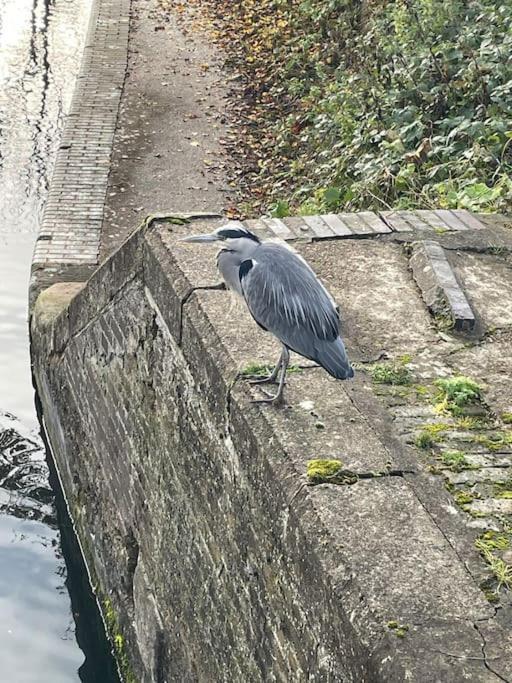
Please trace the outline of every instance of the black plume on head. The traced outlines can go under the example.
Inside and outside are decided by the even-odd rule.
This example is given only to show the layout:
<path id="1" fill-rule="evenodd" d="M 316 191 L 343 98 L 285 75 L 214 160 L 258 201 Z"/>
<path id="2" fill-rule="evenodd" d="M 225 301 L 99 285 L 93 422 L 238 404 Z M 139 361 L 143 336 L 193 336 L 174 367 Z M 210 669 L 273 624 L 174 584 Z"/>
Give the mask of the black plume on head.
<path id="1" fill-rule="evenodd" d="M 226 228 L 217 232 L 217 235 L 225 239 L 229 239 L 246 238 L 254 241 L 258 243 L 260 242 L 260 239 L 254 234 L 249 231 L 236 228 Z"/>

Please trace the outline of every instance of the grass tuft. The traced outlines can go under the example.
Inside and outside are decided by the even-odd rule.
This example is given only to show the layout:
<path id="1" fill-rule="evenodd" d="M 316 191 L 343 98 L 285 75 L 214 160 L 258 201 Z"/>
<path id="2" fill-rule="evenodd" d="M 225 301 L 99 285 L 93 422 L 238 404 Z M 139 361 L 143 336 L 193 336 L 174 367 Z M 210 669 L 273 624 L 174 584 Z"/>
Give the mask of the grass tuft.
<path id="1" fill-rule="evenodd" d="M 436 403 L 435 408 L 439 414 L 443 414 L 450 413 L 456 416 L 463 415 L 466 409 L 471 405 L 475 405 L 481 402 L 482 394 L 482 390 L 478 383 L 468 377 L 462 376 L 457 376 L 449 378 L 441 379 L 435 381 L 435 385 L 439 390 L 435 398 Z"/>
<path id="2" fill-rule="evenodd" d="M 374 364 L 370 369 L 370 374 L 373 381 L 378 384 L 399 385 L 407 385 L 411 384 L 412 378 L 409 370 L 404 364 Z"/>

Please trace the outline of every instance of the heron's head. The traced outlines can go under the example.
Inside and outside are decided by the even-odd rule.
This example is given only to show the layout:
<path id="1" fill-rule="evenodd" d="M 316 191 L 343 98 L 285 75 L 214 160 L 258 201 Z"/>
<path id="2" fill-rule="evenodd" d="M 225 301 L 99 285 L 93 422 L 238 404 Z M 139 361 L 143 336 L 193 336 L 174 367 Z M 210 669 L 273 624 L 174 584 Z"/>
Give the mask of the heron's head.
<path id="1" fill-rule="evenodd" d="M 237 221 L 232 221 L 208 234 L 194 235 L 188 236 L 179 240 L 184 242 L 207 243 L 219 242 L 224 249 L 237 253 L 243 256 L 249 256 L 260 243 L 260 239 L 254 234 L 247 230 L 241 222 Z"/>

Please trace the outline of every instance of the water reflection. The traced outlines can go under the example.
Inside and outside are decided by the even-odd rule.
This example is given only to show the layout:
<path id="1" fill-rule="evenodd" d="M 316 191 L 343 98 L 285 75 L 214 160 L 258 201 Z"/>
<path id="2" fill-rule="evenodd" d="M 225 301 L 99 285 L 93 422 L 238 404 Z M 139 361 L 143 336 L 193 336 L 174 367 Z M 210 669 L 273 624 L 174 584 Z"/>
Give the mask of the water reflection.
<path id="1" fill-rule="evenodd" d="M 45 453 L 38 431 L 30 372 L 27 326 L 27 292 L 32 251 L 48 187 L 48 180 L 60 138 L 63 114 L 68 110 L 83 48 L 91 0 L 0 0 L 0 640 L 1 680 L 11 683 L 110 682 L 117 680 L 106 644 L 98 637 L 101 627 L 81 585 L 73 599 L 73 614 L 66 585 L 80 580 L 83 574 L 76 548 L 68 549 L 67 561 L 73 563 L 68 577 L 60 543 L 72 543 L 72 533 L 60 537 L 53 495 L 49 484 Z M 88 640 L 90 657 L 86 660 L 75 639 L 75 621 L 81 631 L 77 634 L 81 644 Z"/>
<path id="2" fill-rule="evenodd" d="M 59 537 L 57 531 L 40 522 L 20 519 L 15 520 L 10 516 L 0 514 L 0 602 L 2 649 L 2 670 L 6 681 L 26 682 L 47 681 L 67 683 L 77 679 L 77 670 L 82 661 L 74 639 L 74 623 L 69 608 L 69 598 L 64 582 L 64 566 L 59 554 Z M 57 571 L 55 571 L 56 560 L 60 560 Z M 45 672 L 43 679 L 41 672 Z"/>
<path id="3" fill-rule="evenodd" d="M 59 140 L 63 112 L 68 110 L 82 51 L 91 0 L 0 0 L 0 232 L 27 232 L 36 233 L 41 210 L 46 197 L 49 175 Z"/>
<path id="4" fill-rule="evenodd" d="M 67 682 L 78 679 L 77 672 L 84 658 L 76 643 L 74 635 L 74 622 L 66 586 L 66 571 L 60 548 L 60 538 L 57 526 L 53 494 L 49 485 L 43 445 L 35 432 L 29 430 L 12 415 L 2 415 L 0 419 L 0 644 L 3 680 L 30 683 L 37 681 Z M 45 679 L 41 678 L 41 671 L 45 671 Z"/>

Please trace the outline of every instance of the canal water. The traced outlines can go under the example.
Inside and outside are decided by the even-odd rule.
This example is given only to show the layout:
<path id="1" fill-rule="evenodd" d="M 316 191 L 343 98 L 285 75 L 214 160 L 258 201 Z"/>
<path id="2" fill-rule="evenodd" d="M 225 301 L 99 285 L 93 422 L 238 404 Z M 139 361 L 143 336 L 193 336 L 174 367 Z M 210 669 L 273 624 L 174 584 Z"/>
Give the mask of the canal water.
<path id="1" fill-rule="evenodd" d="M 91 0 L 0 0 L 0 683 L 111 683 L 118 680 L 93 601 L 87 591 L 87 581 L 69 530 L 62 533 L 65 514 L 61 500 L 58 516 L 35 409 L 30 369 L 27 321 L 27 297 L 31 257 L 65 114 L 69 107 L 86 34 Z"/>

